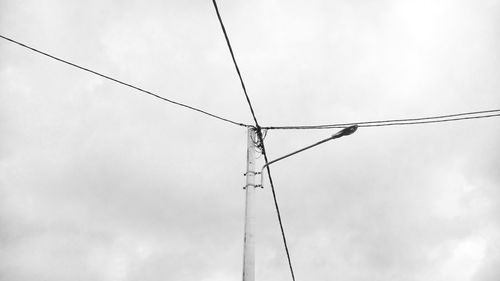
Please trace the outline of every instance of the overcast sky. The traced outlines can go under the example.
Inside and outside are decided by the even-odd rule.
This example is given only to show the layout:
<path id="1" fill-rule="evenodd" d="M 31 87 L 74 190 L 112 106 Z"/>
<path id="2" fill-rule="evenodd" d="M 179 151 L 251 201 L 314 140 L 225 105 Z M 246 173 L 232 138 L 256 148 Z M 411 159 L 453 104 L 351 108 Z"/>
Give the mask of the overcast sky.
<path id="1" fill-rule="evenodd" d="M 0 41 L 0 277 L 4 281 L 122 281 L 185 280 L 220 281 L 241 279 L 243 247 L 246 129 L 181 108 L 26 50 L 5 40 Z M 361 128 L 354 135 L 328 143 L 271 166 L 297 280 L 388 281 L 500 281 L 500 118 L 491 118 L 425 125 Z M 261 125 L 302 125 L 416 117 L 500 108 L 500 0 L 393 0 L 379 1 L 357 0 L 266 1 L 218 0 L 219 7 Z M 169 1 L 107 0 L 70 1 L 0 0 L 0 34 L 173 99 L 243 123 L 253 122 L 210 0 Z M 291 280 L 268 182 L 265 189 L 257 190 L 256 280 Z M 270 160 L 312 143 L 336 131 L 270 131 L 265 141 Z"/>

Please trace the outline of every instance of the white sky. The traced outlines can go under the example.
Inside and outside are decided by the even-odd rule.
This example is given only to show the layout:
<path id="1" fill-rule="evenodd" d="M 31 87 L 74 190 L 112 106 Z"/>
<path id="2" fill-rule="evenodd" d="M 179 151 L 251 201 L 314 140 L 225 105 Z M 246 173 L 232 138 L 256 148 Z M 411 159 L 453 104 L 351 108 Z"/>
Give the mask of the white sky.
<path id="1" fill-rule="evenodd" d="M 127 281 L 132 280 L 237 280 L 241 278 L 243 230 L 246 130 L 175 106 L 54 61 L 2 40 L 0 53 L 0 279 L 12 281 L 45 280 Z M 499 118 L 428 125 L 361 129 L 354 134 L 275 164 L 272 168 L 297 280 L 495 281 L 500 279 L 500 183 Z M 265 125 L 316 124 L 413 117 L 498 108 L 500 101 L 500 0 L 381 1 L 262 1 L 218 1 L 219 6 L 260 122 Z M 155 92 L 167 98 L 192 105 L 240 122 L 252 122 L 211 1 L 124 1 L 0 0 L 0 33 L 47 52 Z M 291 280 L 269 187 L 257 194 L 257 280 Z M 330 135 L 330 131 L 270 131 L 266 140 L 270 160 Z"/>

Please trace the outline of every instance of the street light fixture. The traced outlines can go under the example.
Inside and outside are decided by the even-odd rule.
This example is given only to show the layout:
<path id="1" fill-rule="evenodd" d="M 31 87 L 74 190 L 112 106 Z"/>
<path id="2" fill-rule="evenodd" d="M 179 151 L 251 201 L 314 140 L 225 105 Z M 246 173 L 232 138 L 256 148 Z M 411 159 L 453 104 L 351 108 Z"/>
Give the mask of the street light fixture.
<path id="1" fill-rule="evenodd" d="M 260 185 L 263 189 L 263 181 L 264 177 L 263 173 L 265 168 L 274 163 L 284 159 L 301 152 L 309 149 L 316 146 L 331 140 L 350 135 L 354 133 L 358 128 L 358 125 L 353 125 L 343 129 L 329 137 L 318 142 L 298 150 L 278 158 L 271 161 L 267 163 L 262 167 L 261 172 L 261 185 Z"/>

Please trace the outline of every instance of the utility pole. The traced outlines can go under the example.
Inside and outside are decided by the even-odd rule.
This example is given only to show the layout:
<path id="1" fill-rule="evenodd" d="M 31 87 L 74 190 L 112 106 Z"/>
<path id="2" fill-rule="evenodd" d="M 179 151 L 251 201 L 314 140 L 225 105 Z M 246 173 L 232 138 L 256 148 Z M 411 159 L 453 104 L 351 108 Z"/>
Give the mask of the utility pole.
<path id="1" fill-rule="evenodd" d="M 255 150 L 256 128 L 248 128 L 247 145 L 247 167 L 245 175 L 246 177 L 246 184 L 244 188 L 246 193 L 245 216 L 244 243 L 243 264 L 243 281 L 255 281 L 255 239 L 254 235 L 255 219 L 254 205 L 255 193 L 255 189 L 258 187 L 263 187 L 263 174 L 265 168 L 274 163 L 334 139 L 353 134 L 357 129 L 359 125 L 352 125 L 340 131 L 325 139 L 276 159 L 268 162 L 262 167 L 261 172 L 255 172 Z M 260 173 L 261 179 L 261 185 L 255 185 L 255 175 Z M 294 278 L 293 272 L 287 250 L 287 253 L 293 280 Z M 284 240 L 285 246 L 286 248 L 286 240 Z M 283 240 L 285 238 L 283 232 Z"/>
<path id="2" fill-rule="evenodd" d="M 256 138 L 256 132 L 254 128 L 248 128 L 247 162 L 245 191 L 246 195 L 245 214 L 244 246 L 243 267 L 243 281 L 255 281 L 255 244 L 254 238 L 255 217 L 254 206 L 255 188 L 256 190 L 255 181 L 255 146 L 254 141 Z"/>

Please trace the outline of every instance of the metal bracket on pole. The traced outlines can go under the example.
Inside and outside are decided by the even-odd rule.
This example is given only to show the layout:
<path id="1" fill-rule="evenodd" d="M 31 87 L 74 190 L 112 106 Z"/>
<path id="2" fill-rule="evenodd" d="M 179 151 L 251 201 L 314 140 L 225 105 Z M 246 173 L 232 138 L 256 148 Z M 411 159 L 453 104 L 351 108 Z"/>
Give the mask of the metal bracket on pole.
<path id="1" fill-rule="evenodd" d="M 258 184 L 257 185 L 255 184 L 248 184 L 242 188 L 245 189 L 247 188 L 245 187 L 252 186 L 255 188 L 259 187 L 263 188 L 263 186 Z"/>
<path id="2" fill-rule="evenodd" d="M 252 175 L 260 175 L 261 173 L 262 172 L 257 172 L 249 171 L 243 174 L 245 176 L 254 174 Z"/>

